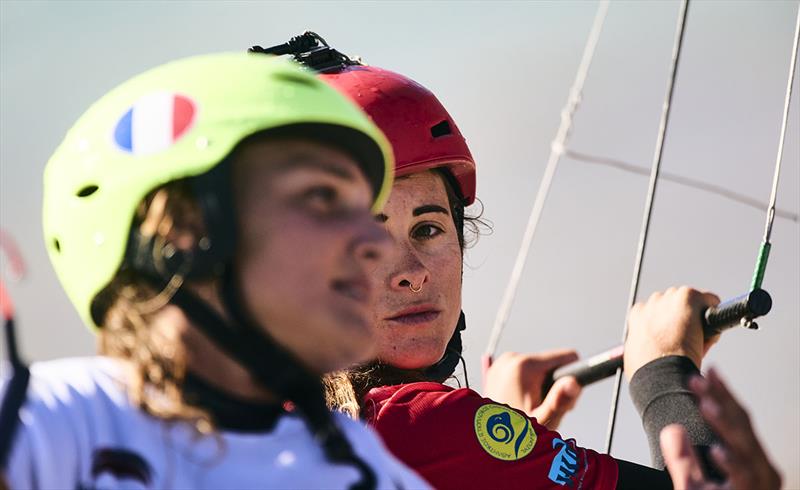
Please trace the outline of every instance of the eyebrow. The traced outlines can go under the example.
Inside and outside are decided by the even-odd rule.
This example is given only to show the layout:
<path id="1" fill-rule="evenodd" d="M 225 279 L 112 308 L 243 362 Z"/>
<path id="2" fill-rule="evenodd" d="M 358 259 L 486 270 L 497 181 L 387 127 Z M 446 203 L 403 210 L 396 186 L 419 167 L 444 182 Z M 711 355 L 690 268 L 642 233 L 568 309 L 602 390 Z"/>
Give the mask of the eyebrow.
<path id="1" fill-rule="evenodd" d="M 441 206 L 432 204 L 427 205 L 419 206 L 412 211 L 412 215 L 416 217 L 427 213 L 442 213 L 449 216 L 449 211 Z"/>
<path id="2" fill-rule="evenodd" d="M 354 174 L 348 169 L 329 161 L 323 161 L 314 156 L 305 154 L 299 154 L 292 157 L 288 160 L 278 165 L 281 170 L 287 170 L 308 169 L 321 171 L 349 181 L 355 180 Z"/>
<path id="3" fill-rule="evenodd" d="M 433 204 L 426 204 L 428 205 L 423 205 L 416 208 L 412 211 L 412 215 L 416 217 L 428 213 L 441 213 L 449 216 L 449 211 L 441 206 Z M 376 215 L 375 214 L 375 218 L 382 223 L 385 223 L 389 218 L 386 214 L 380 213 Z"/>

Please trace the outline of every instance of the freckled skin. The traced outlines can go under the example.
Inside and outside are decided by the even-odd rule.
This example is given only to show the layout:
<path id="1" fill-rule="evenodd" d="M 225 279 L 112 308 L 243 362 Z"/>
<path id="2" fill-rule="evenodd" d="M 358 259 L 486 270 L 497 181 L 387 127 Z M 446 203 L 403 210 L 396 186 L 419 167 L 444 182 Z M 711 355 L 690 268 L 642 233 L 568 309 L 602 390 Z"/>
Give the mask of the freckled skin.
<path id="1" fill-rule="evenodd" d="M 461 308 L 462 258 L 456 228 L 450 213 L 445 185 L 441 176 L 431 171 L 425 171 L 397 178 L 383 213 L 387 218 L 384 225 L 391 238 L 393 261 L 383 261 L 371 269 L 371 275 L 380 283 L 373 312 L 378 342 L 378 358 L 382 361 L 403 369 L 423 368 L 433 364 L 441 358 L 455 329 Z M 405 309 L 420 304 L 430 306 L 441 312 L 435 319 L 420 324 L 406 325 L 388 319 Z M 418 207 L 432 204 L 444 208 L 448 213 L 430 212 L 413 217 L 413 211 Z M 410 291 L 409 283 L 415 288 L 423 287 L 419 293 Z"/>
<path id="2" fill-rule="evenodd" d="M 367 266 L 377 261 L 389 247 L 386 235 L 369 211 L 373 193 L 362 172 L 349 156 L 335 149 L 308 141 L 259 141 L 242 149 L 234 166 L 234 186 L 239 217 L 239 246 L 236 264 L 246 305 L 256 321 L 279 343 L 294 353 L 310 368 L 321 373 L 372 359 L 375 354 L 374 334 L 369 324 L 371 299 L 375 292 L 368 279 Z M 356 297 L 343 290 L 342 283 L 358 282 Z M 349 180 L 325 171 L 327 165 L 350 175 Z M 293 164 L 299 160 L 314 162 L 309 166 Z"/>

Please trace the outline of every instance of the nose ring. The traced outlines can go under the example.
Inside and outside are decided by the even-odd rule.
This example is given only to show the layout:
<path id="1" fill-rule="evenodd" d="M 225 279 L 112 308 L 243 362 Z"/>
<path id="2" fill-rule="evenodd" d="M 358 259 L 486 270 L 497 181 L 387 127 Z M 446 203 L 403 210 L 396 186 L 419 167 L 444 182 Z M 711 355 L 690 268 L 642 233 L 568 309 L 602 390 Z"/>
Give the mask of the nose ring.
<path id="1" fill-rule="evenodd" d="M 415 293 L 419 293 L 422 289 L 422 284 L 416 289 L 414 288 L 412 283 L 409 282 L 409 288 L 411 292 Z"/>

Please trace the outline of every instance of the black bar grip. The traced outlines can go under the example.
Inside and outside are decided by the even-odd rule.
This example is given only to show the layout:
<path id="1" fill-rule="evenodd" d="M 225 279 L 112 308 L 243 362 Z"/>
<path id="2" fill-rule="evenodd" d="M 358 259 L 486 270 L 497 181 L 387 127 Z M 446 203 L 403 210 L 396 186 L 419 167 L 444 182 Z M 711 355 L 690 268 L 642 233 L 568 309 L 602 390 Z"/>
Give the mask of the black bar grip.
<path id="1" fill-rule="evenodd" d="M 556 369 L 547 376 L 542 387 L 542 398 L 543 400 L 555 381 L 563 377 L 570 376 L 574 376 L 581 386 L 585 386 L 609 377 L 613 375 L 623 362 L 623 346 L 621 345 L 586 359 L 580 360 L 574 362 L 560 367 Z"/>
<path id="2" fill-rule="evenodd" d="M 703 315 L 703 326 L 706 339 L 739 324 L 743 319 L 748 321 L 766 315 L 771 310 L 772 304 L 771 296 L 764 289 L 756 288 L 748 293 L 726 301 L 717 306 L 706 309 Z"/>
<path id="3" fill-rule="evenodd" d="M 757 288 L 745 294 L 726 301 L 715 307 L 707 308 L 702 315 L 704 333 L 706 338 L 713 336 L 739 324 L 743 319 L 749 321 L 767 314 L 771 310 L 772 302 L 771 296 L 763 289 Z M 557 379 L 567 376 L 574 376 L 582 387 L 614 375 L 617 369 L 623 367 L 623 346 L 621 345 L 584 360 L 579 360 L 556 369 L 546 377 L 542 387 L 542 400 Z"/>

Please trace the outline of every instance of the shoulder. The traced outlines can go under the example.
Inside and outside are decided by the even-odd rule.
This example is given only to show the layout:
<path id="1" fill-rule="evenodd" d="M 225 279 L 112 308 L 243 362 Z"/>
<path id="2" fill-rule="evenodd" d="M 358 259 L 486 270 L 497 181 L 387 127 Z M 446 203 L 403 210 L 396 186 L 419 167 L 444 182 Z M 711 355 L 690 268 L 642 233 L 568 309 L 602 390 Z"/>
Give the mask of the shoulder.
<path id="1" fill-rule="evenodd" d="M 90 439 L 97 434 L 101 426 L 115 427 L 122 426 L 119 415 L 134 410 L 129 402 L 123 382 L 123 371 L 120 365 L 108 358 L 91 357 L 64 359 L 33 364 L 30 369 L 30 377 L 25 398 L 19 410 L 9 461 L 9 480 L 22 488 L 29 474 L 36 474 L 40 484 L 59 481 L 75 481 L 78 475 L 66 474 L 81 466 L 80 462 L 86 458 Z M 5 399 L 12 373 L 6 371 L 0 384 L 0 397 Z"/>
<path id="2" fill-rule="evenodd" d="M 366 417 L 372 424 L 379 425 L 383 422 L 419 422 L 431 417 L 446 421 L 454 421 L 463 417 L 472 417 L 477 409 L 484 404 L 492 402 L 471 389 L 464 388 L 456 389 L 439 383 L 421 382 L 373 389 L 365 398 L 364 405 L 364 412 Z"/>
<path id="3" fill-rule="evenodd" d="M 425 476 L 436 486 L 437 482 L 432 480 L 420 470 L 433 461 L 440 460 L 447 455 L 460 457 L 480 449 L 475 438 L 475 417 L 479 410 L 491 402 L 470 389 L 455 389 L 436 383 L 415 383 L 394 387 L 387 391 L 373 390 L 365 400 L 365 410 L 369 423 L 373 425 L 391 451 L 402 460 Z"/>
<path id="4" fill-rule="evenodd" d="M 430 405 L 439 408 L 473 404 L 481 402 L 482 398 L 478 393 L 470 389 L 464 388 L 456 389 L 439 383 L 429 382 L 418 382 L 400 385 L 379 387 L 371 390 L 365 397 L 364 407 L 368 410 L 402 407 L 418 410 Z"/>
<path id="5" fill-rule="evenodd" d="M 21 410 L 30 416 L 46 416 L 88 408 L 87 404 L 100 401 L 121 406 L 128 404 L 122 365 L 113 359 L 101 357 L 87 357 L 85 358 L 71 358 L 35 363 L 30 367 L 30 377 L 24 403 Z M 3 376 L 0 380 L 0 393 L 4 398 L 12 373 L 5 369 Z"/>
<path id="6" fill-rule="evenodd" d="M 124 380 L 124 372 L 123 365 L 115 359 L 101 356 L 93 356 L 91 357 L 65 358 L 50 361 L 33 363 L 30 370 L 32 375 L 30 387 L 35 391 L 31 394 L 42 394 L 48 391 L 57 394 L 65 390 L 86 396 L 93 396 L 100 392 L 120 392 L 121 384 Z"/>
<path id="7" fill-rule="evenodd" d="M 386 431 L 397 430 L 407 435 L 409 430 L 414 432 L 443 431 L 473 427 L 477 421 L 492 413 L 501 412 L 528 420 L 527 416 L 505 405 L 499 404 L 468 388 L 455 389 L 438 383 L 423 382 L 389 387 L 382 387 L 371 391 L 365 398 L 365 414 L 370 423 L 377 427 L 382 436 L 386 437 Z"/>
<path id="8" fill-rule="evenodd" d="M 111 408 L 128 409 L 129 405 L 124 379 L 124 371 L 121 364 L 111 358 L 98 357 L 70 358 L 32 364 L 31 375 L 26 399 L 21 409 L 21 416 L 35 418 L 41 422 L 53 417 L 62 417 Z"/>
<path id="9" fill-rule="evenodd" d="M 429 383 L 419 383 L 394 389 L 389 396 L 375 401 L 378 407 L 375 418 L 370 419 L 392 452 L 427 479 L 435 487 L 492 487 L 497 485 L 497 475 L 503 475 L 503 486 L 510 488 L 527 488 L 539 486 L 568 485 L 583 488 L 613 488 L 616 481 L 616 466 L 611 458 L 579 447 L 573 440 L 565 440 L 556 432 L 550 431 L 522 412 L 484 397 L 472 390 L 451 388 Z"/>

